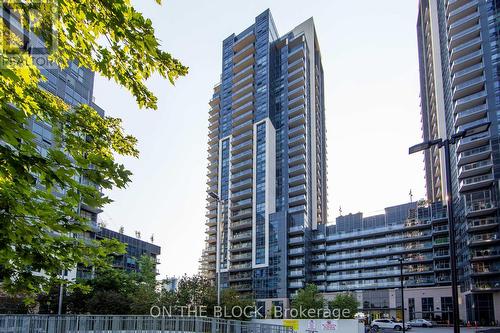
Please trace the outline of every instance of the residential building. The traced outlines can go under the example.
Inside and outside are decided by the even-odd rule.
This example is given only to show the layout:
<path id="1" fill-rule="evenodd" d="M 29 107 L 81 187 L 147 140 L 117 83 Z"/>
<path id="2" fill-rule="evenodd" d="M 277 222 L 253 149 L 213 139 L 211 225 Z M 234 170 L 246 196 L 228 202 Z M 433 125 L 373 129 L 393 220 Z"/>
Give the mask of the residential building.
<path id="1" fill-rule="evenodd" d="M 448 226 L 446 210 L 439 201 L 429 206 L 424 202 L 414 202 L 385 208 L 383 213 L 365 216 L 361 213 L 338 216 L 334 225 L 323 225 L 313 233 L 309 272 L 309 280 L 317 286 L 327 299 L 332 299 L 339 293 L 349 292 L 355 294 L 361 310 L 372 319 L 387 317 L 401 317 L 401 286 L 400 263 L 396 258 L 403 258 L 403 277 L 406 318 L 423 318 L 446 322 L 451 316 L 451 299 L 450 278 Z"/>
<path id="2" fill-rule="evenodd" d="M 256 299 L 258 305 L 285 304 L 294 292 L 305 285 L 306 275 L 297 273 L 297 267 L 305 267 L 310 260 L 307 249 L 311 232 L 327 221 L 325 116 L 324 103 L 323 71 L 318 41 L 312 17 L 283 35 L 279 36 L 270 12 L 266 10 L 255 19 L 255 23 L 240 33 L 231 35 L 222 42 L 222 68 L 221 81 L 214 88 L 213 97 L 210 102 L 208 145 L 208 191 L 217 194 L 219 201 L 207 195 L 207 239 L 202 264 L 203 271 L 215 281 L 219 278 L 221 288 L 230 287 Z"/>
<path id="3" fill-rule="evenodd" d="M 180 279 L 174 276 L 172 277 L 166 277 L 166 278 L 162 280 L 162 290 L 168 291 L 171 292 L 177 291 L 179 280 Z"/>
<path id="4" fill-rule="evenodd" d="M 140 239 L 136 237 L 128 236 L 122 233 L 111 230 L 101 226 L 96 233 L 94 237 L 98 240 L 105 239 L 115 239 L 126 245 L 126 253 L 122 255 L 118 255 L 114 256 L 113 265 L 114 268 L 121 269 L 131 272 L 138 272 L 139 270 L 138 260 L 144 256 L 150 257 L 153 261 L 155 265 L 155 273 L 159 274 L 156 267 L 160 262 L 158 257 L 161 252 L 161 247 L 152 243 Z"/>
<path id="5" fill-rule="evenodd" d="M 457 250 L 460 290 L 464 296 L 466 320 L 489 324 L 500 319 L 500 275 L 499 196 L 498 181 L 500 173 L 499 124 L 500 87 L 499 80 L 499 22 L 500 0 L 420 0 L 417 27 L 420 69 L 422 128 L 424 140 L 449 137 L 456 133 L 477 125 L 490 124 L 489 130 L 460 140 L 451 147 L 451 178 L 456 225 Z M 446 176 L 444 172 L 444 157 L 437 147 L 425 153 L 426 182 L 428 199 L 433 201 L 446 199 Z"/>

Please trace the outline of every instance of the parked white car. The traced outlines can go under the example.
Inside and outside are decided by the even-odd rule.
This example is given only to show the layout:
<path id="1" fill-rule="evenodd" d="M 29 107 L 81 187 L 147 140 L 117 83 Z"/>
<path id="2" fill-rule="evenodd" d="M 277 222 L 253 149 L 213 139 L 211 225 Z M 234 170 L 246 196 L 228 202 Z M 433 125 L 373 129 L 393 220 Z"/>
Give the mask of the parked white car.
<path id="1" fill-rule="evenodd" d="M 412 326 L 419 327 L 433 327 L 433 323 L 427 320 L 423 319 L 414 319 L 410 321 L 409 320 L 409 324 Z"/>
<path id="2" fill-rule="evenodd" d="M 402 330 L 402 323 L 400 322 L 396 322 L 389 319 L 377 319 L 372 321 L 371 326 L 372 327 L 376 329 L 387 329 Z M 411 329 L 411 326 L 407 323 L 405 323 L 405 329 Z"/>

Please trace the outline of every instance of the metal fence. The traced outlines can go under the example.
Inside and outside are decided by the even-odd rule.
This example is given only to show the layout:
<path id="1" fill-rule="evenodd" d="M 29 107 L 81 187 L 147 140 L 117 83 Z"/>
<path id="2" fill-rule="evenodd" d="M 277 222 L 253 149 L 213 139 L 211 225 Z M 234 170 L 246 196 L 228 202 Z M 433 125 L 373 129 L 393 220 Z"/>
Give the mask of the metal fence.
<path id="1" fill-rule="evenodd" d="M 48 315 L 0 315 L 0 333 L 109 333 L 113 332 L 130 333 L 188 332 L 223 333 L 292 333 L 291 328 L 277 325 L 202 317 L 173 317 L 131 316 L 75 315 L 64 315 L 60 316 Z"/>

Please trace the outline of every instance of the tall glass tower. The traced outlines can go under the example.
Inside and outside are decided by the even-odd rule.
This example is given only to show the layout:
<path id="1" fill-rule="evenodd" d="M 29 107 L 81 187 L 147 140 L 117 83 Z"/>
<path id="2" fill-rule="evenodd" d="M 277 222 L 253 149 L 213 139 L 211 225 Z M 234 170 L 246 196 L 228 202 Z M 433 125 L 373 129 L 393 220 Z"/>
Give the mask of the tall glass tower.
<path id="1" fill-rule="evenodd" d="M 204 271 L 223 288 L 231 287 L 242 293 L 253 297 L 268 308 L 274 304 L 286 305 L 288 298 L 309 280 L 309 253 L 307 246 L 311 231 L 327 221 L 326 174 L 326 144 L 325 140 L 323 71 L 319 46 L 312 17 L 280 38 L 270 12 L 267 10 L 255 18 L 255 23 L 237 35 L 233 34 L 223 41 L 221 82 L 214 87 L 214 93 L 210 103 L 208 145 L 208 193 L 214 192 L 220 200 L 207 196 L 207 237 L 203 260 Z"/>
<path id="2" fill-rule="evenodd" d="M 499 55 L 500 0 L 420 0 L 417 28 L 419 47 L 423 140 L 448 137 L 455 133 L 480 124 L 491 124 L 488 132 L 481 133 L 462 139 L 451 150 L 451 177 L 457 226 L 455 232 L 457 236 L 457 252 L 462 298 L 468 320 L 489 323 L 500 317 L 500 269 L 499 188 L 500 168 L 499 128 L 500 110 Z M 438 150 L 426 151 L 425 160 L 428 198 L 433 201 L 446 198 L 443 157 Z"/>

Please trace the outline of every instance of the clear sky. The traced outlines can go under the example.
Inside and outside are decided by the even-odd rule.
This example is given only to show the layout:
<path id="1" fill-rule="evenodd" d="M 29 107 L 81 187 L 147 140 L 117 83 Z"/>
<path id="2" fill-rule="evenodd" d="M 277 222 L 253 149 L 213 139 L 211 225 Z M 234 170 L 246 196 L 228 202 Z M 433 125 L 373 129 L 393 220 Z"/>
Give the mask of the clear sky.
<path id="1" fill-rule="evenodd" d="M 126 234 L 133 235 L 136 230 L 140 231 L 143 239 L 149 239 L 152 233 L 162 249 L 160 271 L 162 276 L 197 272 L 199 257 L 204 245 L 208 117 L 208 102 L 221 71 L 222 40 L 234 32 L 240 32 L 253 23 L 255 16 L 270 7 L 280 35 L 284 34 L 309 17 L 314 17 L 320 45 L 325 76 L 326 120 L 327 133 L 329 220 L 333 222 L 341 205 L 343 213 L 371 212 L 408 201 L 411 188 L 415 199 L 424 197 L 423 155 L 408 156 L 408 147 L 421 141 L 416 30 L 417 0 L 351 1 L 339 0 L 221 1 L 165 0 L 161 8 L 152 0 L 136 0 L 136 8 L 152 19 L 163 47 L 190 67 L 189 76 L 180 79 L 174 88 L 166 80 L 153 79 L 148 83 L 159 98 L 158 111 L 139 110 L 129 93 L 104 79 L 96 78 L 94 94 L 97 102 L 109 115 L 122 118 L 126 130 L 139 139 L 140 159 L 121 159 L 134 174 L 133 181 L 126 190 L 114 190 L 109 194 L 115 202 L 106 207 L 101 217 L 110 228 L 117 229 L 123 225 Z"/>

